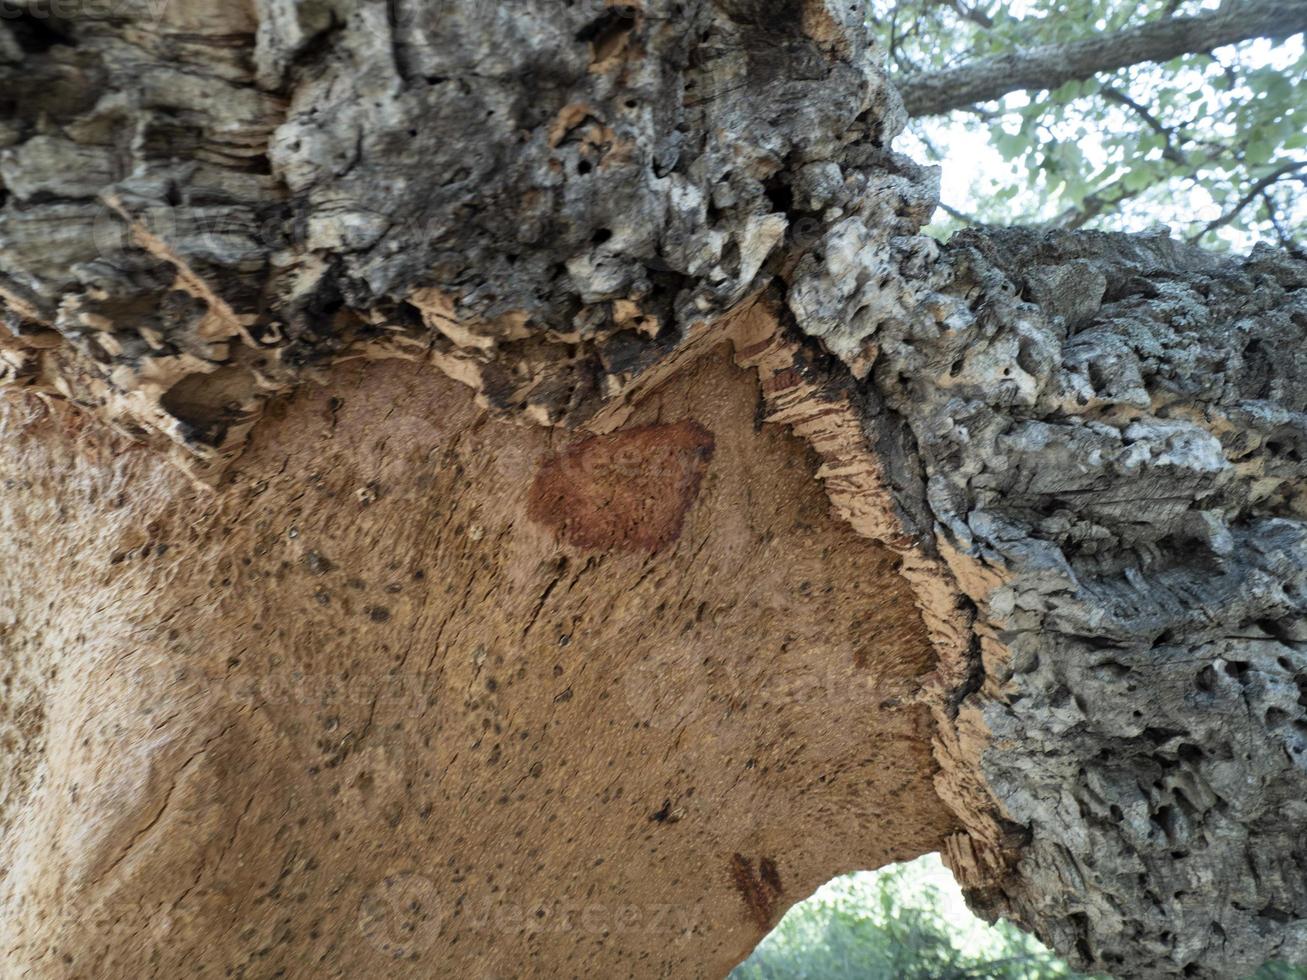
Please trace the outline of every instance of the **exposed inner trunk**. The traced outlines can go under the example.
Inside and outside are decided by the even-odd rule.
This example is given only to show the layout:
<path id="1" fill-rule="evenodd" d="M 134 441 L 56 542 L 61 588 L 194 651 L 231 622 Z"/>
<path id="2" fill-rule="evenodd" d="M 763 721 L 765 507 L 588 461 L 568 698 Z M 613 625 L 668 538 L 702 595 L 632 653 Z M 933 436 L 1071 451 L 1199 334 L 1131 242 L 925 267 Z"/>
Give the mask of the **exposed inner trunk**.
<path id="1" fill-rule="evenodd" d="M 264 423 L 219 493 L 193 487 L 176 468 L 138 448 L 109 444 L 99 425 L 81 426 L 65 407 L 10 398 L 6 415 L 3 607 L 10 611 L 9 757 L 32 759 L 6 810 L 3 944 L 12 960 L 47 976 L 177 976 L 202 967 L 308 976 L 328 962 L 334 976 L 723 975 L 790 906 L 833 875 L 937 851 L 956 824 L 932 789 L 931 718 L 921 694 L 936 660 L 895 556 L 832 515 L 809 449 L 780 425 L 761 422 L 759 383 L 720 346 L 641 399 L 616 433 L 586 437 L 494 420 L 472 404 L 472 392 L 427 368 L 387 361 L 340 369 L 329 391 L 309 385 Z M 566 479 L 563 514 L 530 487 Z"/>

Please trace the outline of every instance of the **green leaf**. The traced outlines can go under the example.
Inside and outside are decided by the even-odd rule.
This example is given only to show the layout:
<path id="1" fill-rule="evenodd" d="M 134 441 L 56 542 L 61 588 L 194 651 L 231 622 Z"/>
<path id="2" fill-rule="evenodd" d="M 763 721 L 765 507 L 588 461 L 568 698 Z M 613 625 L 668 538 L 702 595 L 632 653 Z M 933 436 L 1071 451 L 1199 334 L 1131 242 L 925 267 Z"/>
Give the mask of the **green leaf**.
<path id="1" fill-rule="evenodd" d="M 1259 165 L 1268 162 L 1274 154 L 1276 145 L 1272 141 L 1259 139 L 1248 143 L 1244 152 L 1244 158 L 1247 163 L 1253 165 Z"/>
<path id="2" fill-rule="evenodd" d="M 1151 168 L 1141 163 L 1129 171 L 1122 177 L 1122 185 L 1127 191 L 1134 192 L 1139 191 L 1148 186 L 1153 181 L 1153 174 Z"/>
<path id="3" fill-rule="evenodd" d="M 1011 161 L 1028 150 L 1030 146 L 1030 140 L 1022 134 L 1010 134 L 1005 132 L 995 140 L 995 146 L 1005 161 Z"/>

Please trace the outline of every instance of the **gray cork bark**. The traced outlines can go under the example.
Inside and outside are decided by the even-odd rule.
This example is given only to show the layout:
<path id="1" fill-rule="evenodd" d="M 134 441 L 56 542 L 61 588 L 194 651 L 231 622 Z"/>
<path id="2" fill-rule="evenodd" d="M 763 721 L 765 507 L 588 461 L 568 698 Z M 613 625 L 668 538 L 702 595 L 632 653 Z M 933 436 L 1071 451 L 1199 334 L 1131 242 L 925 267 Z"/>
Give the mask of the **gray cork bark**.
<path id="1" fill-rule="evenodd" d="M 988 799 L 1018 840 L 998 878 L 971 889 L 980 910 L 1013 917 L 1079 963 L 1123 977 L 1242 977 L 1268 957 L 1307 961 L 1307 263 L 1270 251 L 1219 261 L 1164 238 L 978 230 L 941 245 L 918 233 L 935 207 L 937 177 L 891 149 L 905 116 L 865 30 L 863 4 L 830 0 L 655 0 L 623 6 L 591 1 L 259 0 L 250 11 L 120 0 L 60 22 L 25 4 L 6 4 L 0 23 L 0 308 L 5 316 L 4 381 L 69 396 L 139 439 L 159 441 L 203 462 L 230 458 L 263 403 L 356 351 L 410 349 L 469 368 L 489 405 L 553 425 L 581 425 L 614 392 L 672 356 L 696 328 L 766 290 L 785 305 L 794 337 L 857 393 L 907 536 L 984 574 L 955 584 L 976 619 L 972 681 L 953 695 L 958 712 L 978 711 L 992 735 L 981 761 Z"/>
<path id="2" fill-rule="evenodd" d="M 1025 924 L 1080 965 L 1124 977 L 1243 977 L 1269 958 L 1307 962 L 1307 462 L 1307 264 L 1261 248 L 1248 258 L 1218 261 L 1159 237 L 1011 231 L 958 234 L 944 251 L 912 316 L 880 325 L 874 383 L 889 409 L 908 420 L 924 465 L 935 537 L 1002 578 L 997 589 L 972 589 L 982 625 L 1008 652 L 986 661 L 965 704 L 979 708 L 993 736 L 982 765 L 991 792 L 1024 837 L 1017 862 L 1002 884 L 972 894 L 974 904 Z"/>

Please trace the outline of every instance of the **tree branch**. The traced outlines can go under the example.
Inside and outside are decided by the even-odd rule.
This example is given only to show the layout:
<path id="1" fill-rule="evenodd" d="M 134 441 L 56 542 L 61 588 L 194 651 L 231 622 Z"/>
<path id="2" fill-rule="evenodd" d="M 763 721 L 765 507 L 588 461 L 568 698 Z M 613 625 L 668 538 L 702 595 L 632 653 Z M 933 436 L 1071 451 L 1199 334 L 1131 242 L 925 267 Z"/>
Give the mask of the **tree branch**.
<path id="1" fill-rule="evenodd" d="M 960 0 L 944 0 L 946 6 L 950 7 L 960 16 L 974 23 L 983 29 L 988 30 L 993 28 L 994 24 L 993 20 L 981 10 L 967 5 Z"/>
<path id="2" fill-rule="evenodd" d="M 1130 109 L 1152 129 L 1165 140 L 1162 157 L 1181 166 L 1187 166 L 1188 161 L 1183 153 L 1175 147 L 1173 139 L 1174 134 L 1172 130 L 1164 125 L 1157 117 L 1144 106 L 1121 90 L 1113 86 L 1104 86 L 1100 92 L 1107 99 Z"/>
<path id="3" fill-rule="evenodd" d="M 1276 168 L 1258 180 L 1245 195 L 1231 208 L 1219 217 L 1210 222 L 1198 232 L 1188 238 L 1190 242 L 1195 242 L 1206 234 L 1231 222 L 1266 189 L 1287 175 L 1307 168 L 1307 161 L 1290 161 Z"/>
<path id="4" fill-rule="evenodd" d="M 1120 179 L 1098 190 L 1085 196 L 1079 207 L 1068 207 L 1044 226 L 1074 230 L 1079 229 L 1096 217 L 1117 207 L 1127 200 L 1136 196 L 1149 187 L 1156 185 L 1151 184 L 1132 190 L 1127 190 Z"/>
<path id="5" fill-rule="evenodd" d="M 1226 4 L 1216 11 L 1188 17 L 1173 17 L 1065 44 L 1045 45 L 982 59 L 944 71 L 911 74 L 897 82 L 908 112 L 912 116 L 938 115 L 980 102 L 992 101 L 1014 91 L 1055 89 L 1068 82 L 1084 80 L 1106 72 L 1145 62 L 1162 62 L 1185 54 L 1206 53 L 1223 46 L 1258 37 L 1283 39 L 1307 29 L 1307 4 L 1299 0 L 1248 0 Z"/>
<path id="6" fill-rule="evenodd" d="M 1274 231 L 1281 246 L 1294 255 L 1299 251 L 1291 234 L 1284 228 L 1279 219 L 1277 206 L 1268 190 L 1264 188 L 1259 193 L 1266 216 Z"/>
<path id="7" fill-rule="evenodd" d="M 981 226 L 984 224 L 980 219 L 959 210 L 941 201 L 937 207 L 951 217 L 969 226 Z"/>

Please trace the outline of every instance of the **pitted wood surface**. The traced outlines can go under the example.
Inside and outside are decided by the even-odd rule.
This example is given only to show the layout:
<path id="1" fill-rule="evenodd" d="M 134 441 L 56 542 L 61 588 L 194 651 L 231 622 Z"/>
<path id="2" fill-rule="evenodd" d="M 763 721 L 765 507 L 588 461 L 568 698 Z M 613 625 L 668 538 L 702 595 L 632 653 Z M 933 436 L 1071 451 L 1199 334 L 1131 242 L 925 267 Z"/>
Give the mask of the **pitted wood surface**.
<path id="1" fill-rule="evenodd" d="M 105 445 L 99 428 L 81 429 L 65 409 L 10 398 L 6 420 L 3 595 L 11 660 L 2 939 L 12 969 L 44 977 L 310 976 L 314 977 L 721 976 L 792 903 L 835 874 L 936 850 L 954 825 L 931 789 L 930 714 L 910 701 L 935 660 L 893 556 L 834 518 L 803 443 L 757 418 L 759 387 L 722 348 L 635 407 L 626 429 L 588 444 L 637 463 L 655 433 L 672 434 L 701 473 L 679 531 L 657 552 L 579 547 L 530 518 L 527 487 L 571 451 L 578 437 L 491 420 L 473 405 L 471 393 L 426 368 L 388 363 L 342 370 L 330 390 L 304 389 L 256 430 L 251 448 L 217 494 L 193 489 L 177 471 L 145 451 Z M 650 450 L 659 467 L 668 463 L 665 439 Z M 620 499 L 617 470 L 603 476 Z"/>

